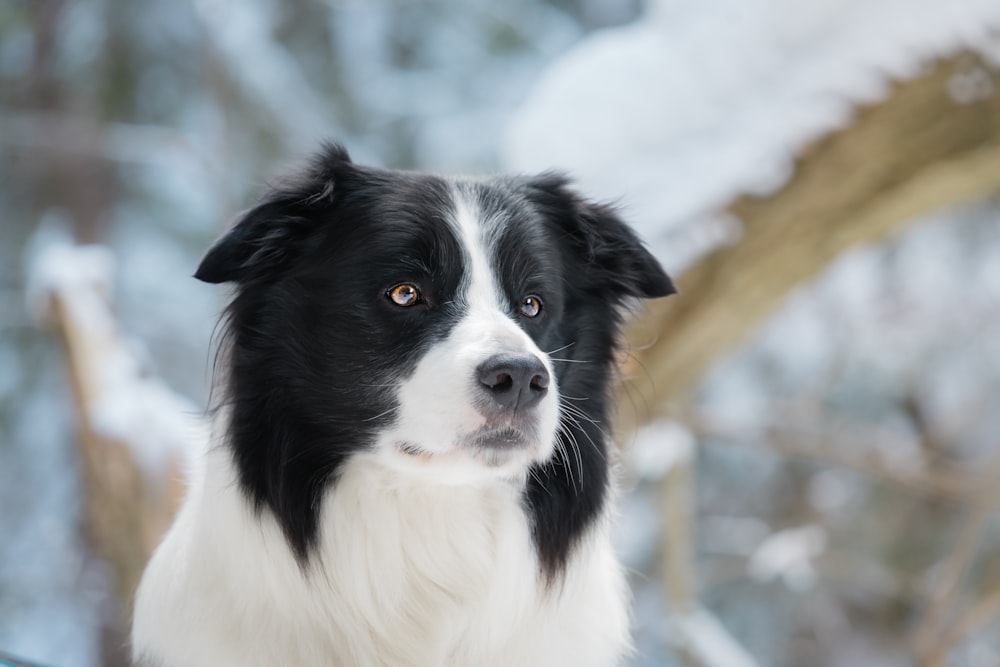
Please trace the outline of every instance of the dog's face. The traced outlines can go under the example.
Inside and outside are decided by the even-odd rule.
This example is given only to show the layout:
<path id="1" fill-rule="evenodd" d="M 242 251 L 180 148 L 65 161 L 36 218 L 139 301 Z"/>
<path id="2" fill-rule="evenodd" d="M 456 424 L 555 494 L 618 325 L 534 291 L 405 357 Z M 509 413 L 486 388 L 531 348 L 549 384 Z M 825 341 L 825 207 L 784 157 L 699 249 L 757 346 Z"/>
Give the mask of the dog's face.
<path id="1" fill-rule="evenodd" d="M 402 332 L 424 341 L 406 364 L 412 371 L 390 380 L 395 417 L 376 435 L 375 454 L 408 472 L 428 473 L 443 481 L 460 481 L 481 475 L 524 475 L 530 465 L 551 457 L 559 415 L 559 400 L 556 374 L 544 345 L 552 340 L 551 326 L 562 308 L 561 293 L 543 282 L 557 268 L 548 243 L 528 210 L 513 211 L 514 201 L 490 202 L 481 196 L 488 191 L 484 185 L 467 183 L 445 186 L 440 209 L 417 211 L 408 224 L 420 241 L 407 248 L 387 247 L 387 272 L 376 278 L 391 320 L 386 332 L 391 338 Z M 514 271 L 500 271 L 496 264 L 505 247 Z M 443 222 L 429 227 L 424 220 L 437 217 Z M 417 248 L 436 249 L 420 256 Z"/>
<path id="2" fill-rule="evenodd" d="M 559 177 L 453 181 L 432 176 L 371 169 L 352 164 L 341 148 L 327 148 L 304 177 L 271 193 L 209 251 L 195 276 L 209 282 L 237 282 L 237 290 L 229 310 L 231 442 L 243 484 L 251 497 L 275 510 L 300 552 L 312 538 L 305 518 L 348 456 L 374 456 L 405 474 L 425 475 L 448 484 L 498 476 L 524 481 L 530 468 L 560 467 L 575 489 L 601 465 L 589 448 L 604 456 L 601 431 L 620 302 L 627 297 L 661 296 L 674 291 L 668 277 L 611 209 L 580 200 Z"/>

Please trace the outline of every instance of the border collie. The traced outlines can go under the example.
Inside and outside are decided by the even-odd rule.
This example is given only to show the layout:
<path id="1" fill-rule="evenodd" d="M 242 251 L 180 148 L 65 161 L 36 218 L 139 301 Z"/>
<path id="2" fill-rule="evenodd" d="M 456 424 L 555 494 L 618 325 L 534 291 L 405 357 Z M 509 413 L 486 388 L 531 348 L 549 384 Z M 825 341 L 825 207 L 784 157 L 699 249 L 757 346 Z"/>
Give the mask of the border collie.
<path id="1" fill-rule="evenodd" d="M 214 440 L 197 465 L 182 509 L 145 571 L 136 599 L 132 640 L 137 663 L 157 667 L 440 665 L 505 667 L 615 665 L 629 649 L 627 584 L 609 543 L 610 449 L 608 419 L 618 331 L 629 300 L 673 294 L 672 281 L 612 208 L 582 199 L 560 175 L 459 180 L 359 166 L 338 145 L 326 145 L 305 172 L 275 188 L 208 251 L 194 277 L 236 286 L 224 319 L 222 399 L 216 407 Z"/>

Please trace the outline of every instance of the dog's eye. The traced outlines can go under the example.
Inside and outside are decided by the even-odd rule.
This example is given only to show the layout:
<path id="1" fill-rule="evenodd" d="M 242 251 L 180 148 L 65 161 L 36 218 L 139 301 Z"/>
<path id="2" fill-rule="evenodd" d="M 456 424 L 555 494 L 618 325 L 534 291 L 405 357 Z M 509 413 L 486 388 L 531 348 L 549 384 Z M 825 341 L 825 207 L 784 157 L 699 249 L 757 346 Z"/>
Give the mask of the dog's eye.
<path id="1" fill-rule="evenodd" d="M 402 283 L 392 288 L 386 292 L 386 296 L 395 304 L 399 306 L 406 307 L 412 306 L 422 301 L 421 293 L 415 285 L 408 283 Z"/>
<path id="2" fill-rule="evenodd" d="M 542 303 L 539 297 L 530 294 L 523 299 L 520 305 L 520 313 L 525 316 L 531 318 L 538 316 L 542 308 Z"/>

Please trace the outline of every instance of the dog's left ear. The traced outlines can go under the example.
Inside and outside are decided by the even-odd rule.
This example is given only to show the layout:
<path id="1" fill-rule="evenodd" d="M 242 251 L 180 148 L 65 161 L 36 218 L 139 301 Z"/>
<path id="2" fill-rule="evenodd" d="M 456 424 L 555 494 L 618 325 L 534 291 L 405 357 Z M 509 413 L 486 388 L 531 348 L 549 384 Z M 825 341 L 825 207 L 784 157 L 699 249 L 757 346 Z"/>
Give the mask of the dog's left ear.
<path id="1" fill-rule="evenodd" d="M 298 177 L 274 189 L 255 207 L 242 215 L 227 233 L 214 243 L 203 258 L 193 277 L 208 283 L 245 282 L 256 278 L 273 276 L 289 266 L 314 237 L 318 228 L 329 221 L 335 193 L 343 189 L 343 182 L 351 171 L 352 162 L 345 148 L 335 144 L 328 144 L 315 156 L 309 169 Z"/>
<path id="2" fill-rule="evenodd" d="M 608 205 L 587 201 L 571 189 L 567 178 L 559 174 L 547 173 L 527 181 L 528 197 L 540 207 L 543 213 L 554 220 L 564 238 L 568 239 L 586 265 L 584 281 L 620 297 L 658 298 L 678 293 L 673 282 L 632 229 L 622 221 L 615 210 Z"/>

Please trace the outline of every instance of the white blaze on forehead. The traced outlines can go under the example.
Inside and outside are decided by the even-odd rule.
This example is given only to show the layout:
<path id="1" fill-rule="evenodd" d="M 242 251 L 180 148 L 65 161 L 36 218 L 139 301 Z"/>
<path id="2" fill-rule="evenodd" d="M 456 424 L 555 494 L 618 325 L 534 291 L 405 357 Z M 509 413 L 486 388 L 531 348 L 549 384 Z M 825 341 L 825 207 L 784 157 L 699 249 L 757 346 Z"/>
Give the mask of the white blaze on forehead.
<path id="1" fill-rule="evenodd" d="M 467 306 L 464 316 L 453 332 L 451 338 L 460 347 L 479 348 L 481 352 L 527 354 L 538 356 L 551 374 L 552 370 L 545 355 L 526 332 L 514 321 L 517 317 L 490 258 L 491 253 L 504 220 L 498 216 L 486 217 L 470 186 L 457 185 L 453 190 L 454 216 L 450 221 L 463 248 L 466 264 L 460 292 L 457 298 Z"/>
<path id="2" fill-rule="evenodd" d="M 455 187 L 453 191 L 455 216 L 452 221 L 466 254 L 468 264 L 464 281 L 464 287 L 462 296 L 470 307 L 475 308 L 484 306 L 506 312 L 508 308 L 503 291 L 496 277 L 489 258 L 490 235 L 495 232 L 495 222 L 482 219 L 481 208 L 466 188 Z"/>
<path id="3" fill-rule="evenodd" d="M 459 296 L 471 309 L 486 305 L 496 308 L 503 308 L 502 293 L 499 289 L 487 253 L 487 244 L 483 228 L 480 221 L 480 206 L 467 192 L 465 188 L 456 187 L 452 190 L 454 199 L 455 213 L 451 221 L 465 254 L 466 265 Z"/>

